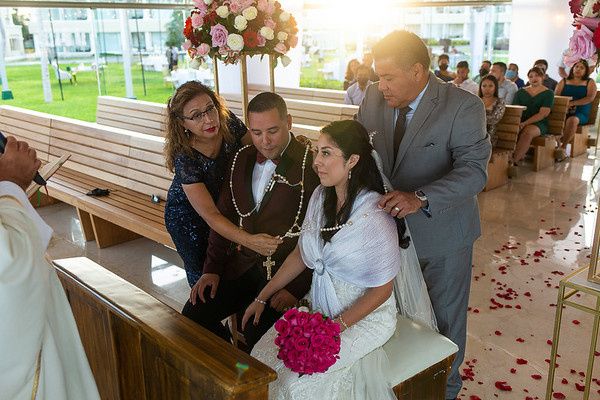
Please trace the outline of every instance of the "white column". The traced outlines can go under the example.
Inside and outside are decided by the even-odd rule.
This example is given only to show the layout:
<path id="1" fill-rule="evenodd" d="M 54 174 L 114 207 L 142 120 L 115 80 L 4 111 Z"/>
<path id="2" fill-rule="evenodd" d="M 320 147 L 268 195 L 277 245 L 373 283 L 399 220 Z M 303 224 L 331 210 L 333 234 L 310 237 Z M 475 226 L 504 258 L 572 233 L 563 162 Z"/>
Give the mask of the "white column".
<path id="1" fill-rule="evenodd" d="M 471 58 L 473 74 L 477 74 L 474 72 L 478 70 L 484 57 L 485 35 L 485 9 L 482 7 L 474 7 L 471 9 L 470 20 L 470 44 Z"/>
<path id="2" fill-rule="evenodd" d="M 571 26 L 572 18 L 567 2 L 552 0 L 512 0 L 512 13 L 509 55 L 509 60 L 519 65 L 523 78 L 536 59 L 545 59 L 549 62 L 548 75 L 559 80 L 558 67 L 563 52 L 567 47 L 574 28 Z"/>
<path id="3" fill-rule="evenodd" d="M 95 15 L 95 11 L 91 9 L 88 9 L 87 14 L 88 20 L 90 24 L 91 29 L 90 38 L 90 49 L 94 56 L 94 62 L 96 66 L 95 72 L 97 81 L 98 91 L 98 95 L 101 96 L 102 94 L 101 88 L 100 73 L 100 61 L 98 52 L 97 39 L 97 35 Z"/>
<path id="4" fill-rule="evenodd" d="M 0 16 L 0 77 L 2 80 L 2 99 L 12 98 L 12 94 L 9 87 L 5 64 L 5 54 L 6 46 L 8 42 L 6 37 L 6 33 L 3 16 Z"/>
<path id="5" fill-rule="evenodd" d="M 494 40 L 495 34 L 495 30 L 496 10 L 495 6 L 488 6 L 486 9 L 486 19 L 488 20 L 487 49 L 487 59 L 492 61 L 493 57 Z"/>
<path id="6" fill-rule="evenodd" d="M 37 35 L 34 36 L 34 41 L 36 54 L 40 57 L 40 62 L 42 82 L 42 87 L 44 95 L 44 101 L 47 103 L 53 102 L 53 98 L 50 81 L 49 63 L 48 56 L 48 35 L 46 30 L 40 29 Z M 47 13 L 46 9 L 35 8 L 34 18 L 37 19 L 36 25 L 43 27 L 44 21 L 41 13 Z"/>
<path id="7" fill-rule="evenodd" d="M 127 14 L 127 10 L 121 9 L 120 8 L 119 13 L 121 29 L 121 44 L 123 59 L 123 63 L 126 91 L 126 97 L 131 98 L 135 98 L 133 89 L 131 67 L 132 63 L 130 34 L 129 23 Z"/>

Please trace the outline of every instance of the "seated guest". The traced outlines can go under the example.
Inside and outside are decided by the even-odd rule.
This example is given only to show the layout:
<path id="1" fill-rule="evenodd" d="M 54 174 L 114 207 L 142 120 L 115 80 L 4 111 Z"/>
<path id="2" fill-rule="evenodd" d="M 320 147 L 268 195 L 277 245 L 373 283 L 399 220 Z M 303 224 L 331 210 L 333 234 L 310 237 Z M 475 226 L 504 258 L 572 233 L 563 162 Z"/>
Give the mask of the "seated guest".
<path id="1" fill-rule="evenodd" d="M 533 139 L 538 136 L 547 136 L 549 131 L 548 117 L 554 102 L 554 92 L 543 85 L 544 71 L 539 68 L 535 67 L 528 71 L 529 86 L 524 87 L 517 92 L 514 99 L 513 104 L 527 107 L 522 114 L 521 122 L 519 125 L 519 136 L 513 156 L 513 160 L 514 166 L 523 159 Z M 511 174 L 514 174 L 514 169 Z"/>
<path id="2" fill-rule="evenodd" d="M 457 65 L 456 78 L 452 81 L 456 86 L 473 94 L 477 95 L 479 90 L 479 86 L 474 81 L 469 78 L 469 66 L 467 61 L 460 61 Z"/>
<path id="3" fill-rule="evenodd" d="M 169 189 L 165 210 L 165 225 L 183 261 L 189 285 L 193 286 L 201 275 L 208 244 L 209 227 L 216 230 L 229 239 L 262 254 L 274 251 L 279 243 L 278 239 L 265 235 L 251 235 L 239 228 L 221 215 L 215 205 L 232 157 L 241 145 L 241 140 L 247 131 L 246 127 L 234 114 L 227 110 L 222 100 L 209 88 L 197 81 L 191 81 L 181 85 L 169 101 L 167 109 L 165 151 L 166 167 L 174 173 L 173 181 Z"/>
<path id="4" fill-rule="evenodd" d="M 481 79 L 487 75 L 489 74 L 492 65 L 491 61 L 487 60 L 484 60 L 481 65 L 479 70 L 479 74 L 472 79 L 477 83 L 480 83 Z"/>
<path id="5" fill-rule="evenodd" d="M 566 146 L 571 141 L 577 130 L 578 125 L 582 125 L 588 123 L 593 101 L 594 101 L 597 90 L 596 84 L 593 79 L 589 79 L 589 70 L 587 61 L 582 59 L 572 66 L 566 79 L 561 80 L 558 84 L 555 90 L 555 95 L 567 96 L 572 98 L 568 105 L 570 106 L 564 128 L 563 134 L 560 140 L 560 145 L 556 152 L 555 156 L 558 161 L 562 161 L 567 157 Z"/>
<path id="6" fill-rule="evenodd" d="M 499 98 L 503 100 L 507 104 L 512 104 L 515 94 L 518 89 L 517 85 L 513 82 L 505 78 L 507 67 L 505 63 L 501 62 L 495 62 L 492 66 L 490 73 L 492 75 L 496 78 L 498 82 L 498 86 Z"/>
<path id="7" fill-rule="evenodd" d="M 554 91 L 556 87 L 558 82 L 547 75 L 548 66 L 548 62 L 544 59 L 540 59 L 535 61 L 534 66 L 539 68 L 544 72 L 543 85 L 544 86 L 549 89 L 553 91 Z"/>
<path id="8" fill-rule="evenodd" d="M 292 121 L 283 98 L 274 93 L 266 92 L 253 97 L 248 106 L 248 120 L 253 146 L 245 146 L 235 153 L 230 169 L 229 187 L 220 194 L 218 209 L 233 223 L 237 223 L 249 232 L 265 232 L 285 239 L 275 252 L 265 258 L 243 246 L 236 246 L 216 232 L 211 231 L 207 253 L 202 276 L 193 288 L 182 313 L 227 341 L 231 338 L 230 331 L 220 322 L 230 315 L 245 310 L 275 273 L 296 245 L 298 237 L 290 234 L 297 233 L 302 225 L 308 202 L 319 181 L 312 167 L 312 155 L 308 148 L 298 142 L 290 132 Z M 311 273 L 306 270 L 271 297 L 259 325 L 248 325 L 243 333 L 249 350 L 280 316 L 285 308 L 292 306 L 307 293 L 311 283 Z"/>
<path id="9" fill-rule="evenodd" d="M 441 54 L 438 58 L 438 69 L 434 71 L 434 75 L 445 82 L 449 82 L 455 79 L 455 74 L 448 70 L 449 66 L 449 56 L 446 54 Z"/>
<path id="10" fill-rule="evenodd" d="M 344 100 L 345 104 L 356 105 L 360 105 L 365 95 L 366 90 L 368 85 L 372 83 L 369 79 L 371 69 L 365 65 L 360 65 L 357 69 L 356 82 L 349 87 L 346 92 Z"/>
<path id="11" fill-rule="evenodd" d="M 519 69 L 518 65 L 514 63 L 510 63 L 507 70 L 505 75 L 506 79 L 507 79 L 515 83 L 519 89 L 523 87 L 525 84 L 523 80 L 519 77 L 518 72 L 519 74 Z"/>
<path id="12" fill-rule="evenodd" d="M 357 59 L 353 59 L 348 62 L 344 80 L 343 85 L 343 90 L 347 90 L 349 86 L 356 82 L 356 71 L 360 63 Z"/>
<path id="13" fill-rule="evenodd" d="M 505 104 L 503 100 L 498 97 L 498 84 L 496 78 L 491 74 L 486 76 L 481 80 L 478 91 L 479 96 L 482 100 L 485 106 L 486 112 L 486 123 L 487 129 L 492 145 L 495 146 L 497 142 L 496 127 L 497 123 L 501 120 L 505 112 Z"/>

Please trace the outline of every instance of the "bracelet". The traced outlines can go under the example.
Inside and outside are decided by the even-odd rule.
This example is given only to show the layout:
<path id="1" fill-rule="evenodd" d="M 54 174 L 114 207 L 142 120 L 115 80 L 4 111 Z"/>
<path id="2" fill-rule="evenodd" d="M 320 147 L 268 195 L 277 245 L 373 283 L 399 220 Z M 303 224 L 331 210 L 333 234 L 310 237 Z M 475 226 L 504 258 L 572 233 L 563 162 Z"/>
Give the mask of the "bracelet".
<path id="1" fill-rule="evenodd" d="M 348 329 L 349 328 L 347 324 L 344 321 L 341 315 L 341 313 L 338 317 L 338 319 L 342 325 L 343 325 L 345 329 Z"/>
<path id="2" fill-rule="evenodd" d="M 257 296 L 254 300 L 256 302 L 263 305 L 267 305 L 267 302 L 259 299 Z"/>

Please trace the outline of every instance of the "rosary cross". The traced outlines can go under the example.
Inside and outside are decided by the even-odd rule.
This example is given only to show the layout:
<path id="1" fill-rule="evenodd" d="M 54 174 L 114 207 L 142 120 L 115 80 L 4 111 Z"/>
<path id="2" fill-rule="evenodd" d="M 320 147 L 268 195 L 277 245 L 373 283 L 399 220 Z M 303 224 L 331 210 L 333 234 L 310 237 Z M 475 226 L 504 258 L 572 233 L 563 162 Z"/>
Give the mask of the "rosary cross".
<path id="1" fill-rule="evenodd" d="M 263 266 L 267 269 L 267 279 L 268 281 L 271 280 L 272 276 L 272 267 L 275 266 L 275 262 L 273 260 L 272 262 L 271 256 L 268 256 L 266 260 L 266 261 L 263 262 Z"/>

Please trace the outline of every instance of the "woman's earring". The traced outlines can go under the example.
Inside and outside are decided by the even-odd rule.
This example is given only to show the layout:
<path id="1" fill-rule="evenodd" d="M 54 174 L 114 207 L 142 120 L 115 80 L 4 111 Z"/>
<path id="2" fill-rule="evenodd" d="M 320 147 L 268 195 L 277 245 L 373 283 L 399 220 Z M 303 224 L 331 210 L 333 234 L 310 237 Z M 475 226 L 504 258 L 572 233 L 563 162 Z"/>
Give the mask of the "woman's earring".
<path id="1" fill-rule="evenodd" d="M 348 180 L 351 180 L 351 175 L 352 177 L 351 170 L 349 170 L 348 175 Z"/>
<path id="2" fill-rule="evenodd" d="M 191 131 L 189 129 L 185 129 L 184 132 L 188 138 L 191 137 Z"/>

